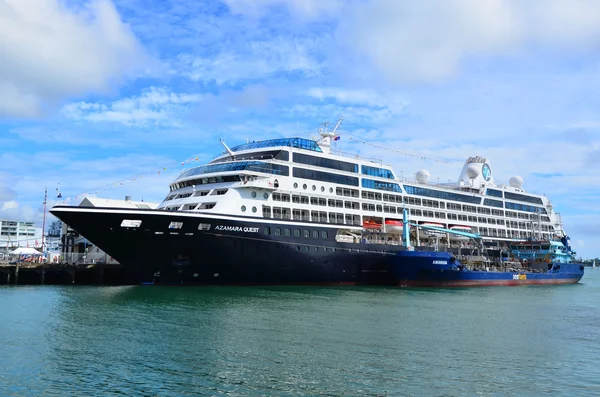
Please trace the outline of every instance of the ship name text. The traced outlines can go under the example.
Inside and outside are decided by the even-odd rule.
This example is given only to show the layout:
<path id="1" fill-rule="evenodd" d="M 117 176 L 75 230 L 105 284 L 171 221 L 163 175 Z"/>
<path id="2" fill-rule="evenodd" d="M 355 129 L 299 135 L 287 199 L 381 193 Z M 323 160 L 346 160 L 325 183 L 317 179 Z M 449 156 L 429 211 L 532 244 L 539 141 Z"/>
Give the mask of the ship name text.
<path id="1" fill-rule="evenodd" d="M 260 230 L 259 229 L 258 227 L 249 227 L 233 226 L 217 225 L 214 230 L 223 231 L 237 232 L 250 233 L 256 233 Z"/>

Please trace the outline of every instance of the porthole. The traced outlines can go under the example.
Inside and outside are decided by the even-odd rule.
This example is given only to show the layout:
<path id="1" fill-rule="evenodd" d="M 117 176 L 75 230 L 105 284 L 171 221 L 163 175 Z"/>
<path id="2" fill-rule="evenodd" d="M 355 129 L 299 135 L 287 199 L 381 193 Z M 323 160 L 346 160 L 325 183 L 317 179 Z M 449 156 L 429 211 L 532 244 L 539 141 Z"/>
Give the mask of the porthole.
<path id="1" fill-rule="evenodd" d="M 315 191 L 316 190 L 316 186 L 314 185 L 312 185 L 312 190 Z"/>
<path id="2" fill-rule="evenodd" d="M 307 188 L 307 184 L 303 184 L 303 189 L 306 190 Z"/>
<path id="3" fill-rule="evenodd" d="M 330 194 L 331 193 L 333 193 L 333 189 L 331 186 L 329 189 Z"/>
<path id="4" fill-rule="evenodd" d="M 257 194 L 255 191 L 252 191 L 251 194 L 252 198 L 256 198 Z"/>
<path id="5" fill-rule="evenodd" d="M 324 192 L 325 190 L 324 186 L 321 186 L 321 192 Z"/>
<path id="6" fill-rule="evenodd" d="M 241 211 L 244 212 L 246 211 L 246 206 L 242 205 L 241 207 Z"/>
<path id="7" fill-rule="evenodd" d="M 268 193 L 265 192 L 263 195 L 264 199 L 268 199 L 269 196 Z"/>
<path id="8" fill-rule="evenodd" d="M 296 190 L 298 187 L 298 183 L 295 182 L 293 185 L 293 186 Z"/>
<path id="9" fill-rule="evenodd" d="M 252 212 L 255 213 L 257 212 L 257 209 L 254 205 L 252 208 Z"/>

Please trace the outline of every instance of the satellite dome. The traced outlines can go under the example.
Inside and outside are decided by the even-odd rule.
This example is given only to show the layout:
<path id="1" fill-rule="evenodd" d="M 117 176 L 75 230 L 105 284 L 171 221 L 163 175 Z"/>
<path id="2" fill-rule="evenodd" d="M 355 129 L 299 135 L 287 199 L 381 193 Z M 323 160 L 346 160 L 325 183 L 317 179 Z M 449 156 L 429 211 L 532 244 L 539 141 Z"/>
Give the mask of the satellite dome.
<path id="1" fill-rule="evenodd" d="M 524 181 L 522 177 L 518 176 L 514 176 L 510 178 L 509 183 L 511 187 L 518 188 L 522 188 Z"/>
<path id="2" fill-rule="evenodd" d="M 467 167 L 466 172 L 467 176 L 472 179 L 476 178 L 480 174 L 480 170 L 478 166 L 475 164 L 471 164 Z"/>
<path id="3" fill-rule="evenodd" d="M 430 174 L 427 170 L 423 169 L 420 169 L 416 174 L 416 178 L 418 182 L 422 183 L 426 183 L 428 182 L 430 178 Z"/>

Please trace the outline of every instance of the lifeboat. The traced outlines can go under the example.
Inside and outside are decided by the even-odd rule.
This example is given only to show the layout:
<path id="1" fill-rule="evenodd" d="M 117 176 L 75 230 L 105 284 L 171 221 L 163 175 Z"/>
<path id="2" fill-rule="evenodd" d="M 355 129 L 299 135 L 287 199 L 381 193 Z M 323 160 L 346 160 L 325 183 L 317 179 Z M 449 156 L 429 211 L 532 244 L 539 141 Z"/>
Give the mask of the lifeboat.
<path id="1" fill-rule="evenodd" d="M 381 229 L 381 227 L 382 225 L 373 220 L 367 220 L 363 222 L 363 228 L 372 230 L 375 229 Z"/>
<path id="2" fill-rule="evenodd" d="M 403 222 L 399 220 L 390 219 L 386 219 L 385 222 L 386 232 L 389 233 L 402 233 L 403 231 Z"/>
<path id="3" fill-rule="evenodd" d="M 458 231 L 463 232 L 467 232 L 472 233 L 472 228 L 468 226 L 460 225 L 455 225 L 450 227 L 450 230 Z M 467 241 L 471 239 L 469 237 L 452 234 L 450 234 L 450 239 L 454 241 Z"/>
<path id="4" fill-rule="evenodd" d="M 423 230 L 425 234 L 432 236 L 439 236 L 441 237 L 446 235 L 446 233 L 442 231 L 423 229 L 421 230 Z M 445 228 L 443 224 L 431 222 L 426 222 L 420 225 L 424 226 L 441 228 Z"/>

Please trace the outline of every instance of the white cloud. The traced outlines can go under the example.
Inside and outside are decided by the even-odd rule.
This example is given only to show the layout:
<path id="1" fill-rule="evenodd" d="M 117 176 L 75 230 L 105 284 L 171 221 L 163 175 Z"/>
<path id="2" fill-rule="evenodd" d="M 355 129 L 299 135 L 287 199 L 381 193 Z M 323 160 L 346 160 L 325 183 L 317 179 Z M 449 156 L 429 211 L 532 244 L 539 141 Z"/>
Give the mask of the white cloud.
<path id="1" fill-rule="evenodd" d="M 178 125 L 179 121 L 174 117 L 188 110 L 191 105 L 201 99 L 200 95 L 172 93 L 163 87 L 150 87 L 142 92 L 142 94 L 107 103 L 99 102 L 94 103 L 86 102 L 78 102 L 65 105 L 62 110 L 64 116 L 73 120 L 83 120 L 91 122 L 114 122 L 130 126 L 135 125 Z"/>
<path id="2" fill-rule="evenodd" d="M 252 16 L 260 16 L 269 8 L 277 6 L 285 6 L 292 13 L 306 17 L 312 18 L 320 16 L 332 14 L 340 9 L 343 4 L 341 0 L 253 0 L 225 0 L 225 2 L 233 13 L 244 14 Z"/>
<path id="3" fill-rule="evenodd" d="M 13 210 L 18 208 L 18 206 L 19 206 L 17 201 L 11 200 L 12 201 L 7 201 L 2 204 L 2 208 L 0 210 L 1 211 L 3 212 Z"/>
<path id="4" fill-rule="evenodd" d="M 318 74 L 324 66 L 313 59 L 312 54 L 317 44 L 308 40 L 300 40 L 293 42 L 280 38 L 269 41 L 258 41 L 249 43 L 244 47 L 232 52 L 224 51 L 213 57 L 202 57 L 189 54 L 180 54 L 176 62 L 172 66 L 172 73 L 182 76 L 186 76 L 192 80 L 209 82 L 213 81 L 219 84 L 234 84 L 241 81 L 264 78 L 279 72 L 297 72 L 306 75 Z"/>
<path id="5" fill-rule="evenodd" d="M 557 49 L 588 49 L 596 44 L 600 36 L 600 2 L 593 0 L 450 0 L 417 1 L 411 0 L 349 0 L 344 2 L 311 0 L 225 0 L 233 12 L 250 16 L 263 16 L 277 7 L 287 7 L 291 16 L 301 22 L 322 22 L 335 18 L 329 25 L 334 28 L 336 40 L 332 44 L 330 61 L 335 64 L 340 57 L 346 60 L 336 65 L 347 73 L 362 77 L 376 76 L 370 66 L 382 72 L 387 80 L 395 82 L 418 81 L 433 81 L 445 78 L 455 73 L 468 58 L 482 56 L 526 56 L 529 51 L 536 48 Z M 323 26 L 313 25 L 316 29 Z"/>
<path id="6" fill-rule="evenodd" d="M 67 8 L 61 0 L 0 0 L 0 116 L 17 117 L 38 117 L 45 109 L 66 98 L 93 92 L 107 92 L 114 83 L 139 66 L 143 56 L 140 44 L 127 26 L 122 22 L 116 9 L 110 0 L 93 0 L 76 10 Z"/>
<path id="7" fill-rule="evenodd" d="M 574 0 L 570 1 L 554 0 L 457 0 L 453 1 L 439 0 L 423 1 L 401 0 L 373 0 L 354 3 L 341 18 L 336 38 L 359 57 L 364 57 L 384 73 L 388 79 L 397 82 L 412 80 L 434 80 L 446 77 L 454 73 L 467 57 L 482 55 L 516 55 L 537 46 L 552 48 L 562 47 L 582 48 L 595 43 L 600 37 L 600 2 L 593 0 Z"/>
<path id="8" fill-rule="evenodd" d="M 322 88 L 316 87 L 308 90 L 307 94 L 312 97 L 321 100 L 331 99 L 341 104 L 354 105 L 382 108 L 388 108 L 394 113 L 401 113 L 405 111 L 408 105 L 408 101 L 401 99 L 399 95 L 388 95 L 381 92 L 376 92 L 372 90 L 358 89 L 352 89 L 332 87 Z"/>

